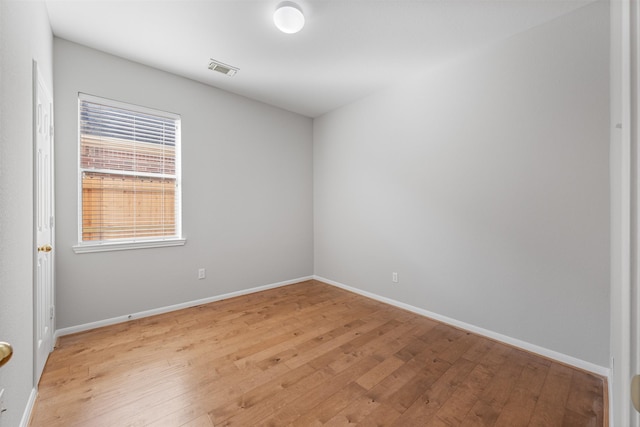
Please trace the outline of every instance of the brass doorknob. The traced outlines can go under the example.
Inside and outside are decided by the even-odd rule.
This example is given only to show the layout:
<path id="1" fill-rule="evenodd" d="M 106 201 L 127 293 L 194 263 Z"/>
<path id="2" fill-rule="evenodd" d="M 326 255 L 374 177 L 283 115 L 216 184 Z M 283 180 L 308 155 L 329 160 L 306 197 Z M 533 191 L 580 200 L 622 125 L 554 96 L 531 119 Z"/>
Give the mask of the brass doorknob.
<path id="1" fill-rule="evenodd" d="M 8 343 L 4 342 L 0 342 L 0 367 L 7 363 L 11 358 L 13 354 L 13 350 L 11 345 Z"/>
<path id="2" fill-rule="evenodd" d="M 37 248 L 38 252 L 51 252 L 53 248 L 52 247 L 51 245 L 47 244 L 42 246 L 41 246 Z"/>

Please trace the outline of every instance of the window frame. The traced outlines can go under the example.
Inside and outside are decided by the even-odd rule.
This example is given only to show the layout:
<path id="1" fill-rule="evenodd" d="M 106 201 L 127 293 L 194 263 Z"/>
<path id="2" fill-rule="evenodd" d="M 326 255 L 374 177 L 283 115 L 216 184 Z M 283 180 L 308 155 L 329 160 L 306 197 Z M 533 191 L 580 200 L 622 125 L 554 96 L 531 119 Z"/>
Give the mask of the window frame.
<path id="1" fill-rule="evenodd" d="M 79 92 L 77 108 L 77 165 L 77 187 L 78 191 L 77 198 L 77 209 L 78 231 L 77 244 L 73 246 L 74 253 L 84 253 L 125 250 L 160 247 L 183 246 L 187 242 L 182 233 L 182 197 L 181 132 L 181 115 L 138 105 L 87 94 Z M 137 113 L 156 116 L 172 120 L 176 123 L 175 150 L 175 183 L 176 187 L 175 198 L 175 235 L 166 237 L 159 236 L 97 241 L 83 241 L 83 172 L 81 157 L 81 102 L 90 102 L 130 111 Z"/>

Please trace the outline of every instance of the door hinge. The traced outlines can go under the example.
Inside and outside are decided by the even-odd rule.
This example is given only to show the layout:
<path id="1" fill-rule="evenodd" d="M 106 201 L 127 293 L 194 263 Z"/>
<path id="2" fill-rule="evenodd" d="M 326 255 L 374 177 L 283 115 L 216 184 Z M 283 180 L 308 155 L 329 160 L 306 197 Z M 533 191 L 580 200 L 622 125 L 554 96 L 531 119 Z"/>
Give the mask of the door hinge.
<path id="1" fill-rule="evenodd" d="M 53 139 L 54 133 L 54 126 L 50 126 L 50 135 Z"/>
<path id="2" fill-rule="evenodd" d="M 50 228 L 53 228 L 54 226 L 54 216 L 50 216 Z"/>
<path id="3" fill-rule="evenodd" d="M 54 311 L 55 313 L 54 306 L 51 306 L 50 309 L 50 320 L 53 320 L 54 316 Z"/>

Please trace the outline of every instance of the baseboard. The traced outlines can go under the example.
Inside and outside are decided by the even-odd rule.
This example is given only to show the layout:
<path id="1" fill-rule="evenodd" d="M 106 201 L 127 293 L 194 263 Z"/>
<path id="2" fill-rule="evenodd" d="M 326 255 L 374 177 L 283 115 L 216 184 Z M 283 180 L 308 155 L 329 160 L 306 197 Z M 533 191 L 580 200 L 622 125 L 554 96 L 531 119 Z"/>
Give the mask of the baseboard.
<path id="1" fill-rule="evenodd" d="M 256 287 L 243 290 L 182 303 L 126 315 L 75 326 L 55 330 L 54 341 L 59 337 L 111 325 L 125 322 L 130 320 L 142 318 L 170 312 L 235 297 L 289 285 L 313 279 L 313 275 Z"/>
<path id="2" fill-rule="evenodd" d="M 557 361 L 607 378 L 608 382 L 611 382 L 610 373 L 610 369 L 530 343 L 451 318 L 420 308 L 401 302 L 356 288 L 322 277 L 314 275 L 313 279 L 330 285 L 335 286 L 366 297 L 395 306 L 432 319 L 484 336 Z"/>
<path id="3" fill-rule="evenodd" d="M 33 388 L 31 392 L 20 423 L 20 427 L 27 427 L 29 423 L 37 395 L 37 388 Z"/>

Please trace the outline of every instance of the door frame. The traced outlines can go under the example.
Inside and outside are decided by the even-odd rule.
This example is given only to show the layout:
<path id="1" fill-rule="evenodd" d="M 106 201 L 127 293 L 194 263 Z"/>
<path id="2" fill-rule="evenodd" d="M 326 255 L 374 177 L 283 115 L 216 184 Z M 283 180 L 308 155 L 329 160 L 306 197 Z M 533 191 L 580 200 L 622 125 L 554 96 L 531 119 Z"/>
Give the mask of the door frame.
<path id="1" fill-rule="evenodd" d="M 37 218 L 38 212 L 38 193 L 37 189 L 38 183 L 37 145 L 38 141 L 37 116 L 37 104 L 38 84 L 42 85 L 48 93 L 52 103 L 50 112 L 51 128 L 54 129 L 53 98 L 53 92 L 45 82 L 40 73 L 37 61 L 34 58 L 32 68 L 32 131 L 33 157 L 32 161 L 33 189 L 33 217 L 32 221 L 33 231 L 33 267 L 32 278 L 33 300 L 33 385 L 36 390 L 40 379 L 38 368 L 38 334 L 37 330 L 38 302 L 38 284 L 37 280 L 38 272 L 38 253 L 37 249 L 38 243 L 38 222 Z M 53 311 L 51 320 L 51 336 L 49 353 L 53 350 L 55 337 L 55 265 L 55 250 L 50 253 L 51 271 L 51 308 L 48 309 Z M 55 198 L 54 143 L 55 133 L 51 130 L 50 172 L 51 176 L 50 195 L 52 218 L 55 218 Z M 55 249 L 55 221 L 51 220 L 51 244 Z"/>
<path id="2" fill-rule="evenodd" d="M 610 303 L 610 358 L 609 393 L 610 425 L 618 427 L 640 427 L 637 414 L 632 408 L 630 396 L 631 377 L 637 363 L 633 359 L 637 353 L 637 328 L 633 320 L 639 315 L 638 282 L 640 278 L 639 238 L 640 224 L 640 190 L 638 169 L 640 157 L 637 142 L 638 117 L 637 102 L 638 91 L 637 64 L 638 57 L 637 45 L 638 23 L 633 19 L 637 9 L 637 0 L 610 1 L 610 119 L 610 162 L 611 220 L 610 260 L 611 264 Z"/>
<path id="3" fill-rule="evenodd" d="M 629 64 L 630 68 L 629 72 L 630 96 L 629 104 L 630 127 L 629 125 L 631 145 L 634 152 L 633 167 L 634 202 L 632 206 L 634 210 L 633 215 L 635 221 L 633 233 L 634 242 L 632 267 L 634 272 L 630 292 L 630 346 L 631 351 L 630 358 L 631 363 L 629 377 L 640 375 L 640 239 L 640 23 L 640 5 L 637 0 L 629 2 L 629 13 L 630 17 L 629 26 Z M 631 414 L 630 426 L 635 427 L 640 427 L 640 412 L 634 410 L 634 405 L 630 405 Z"/>

